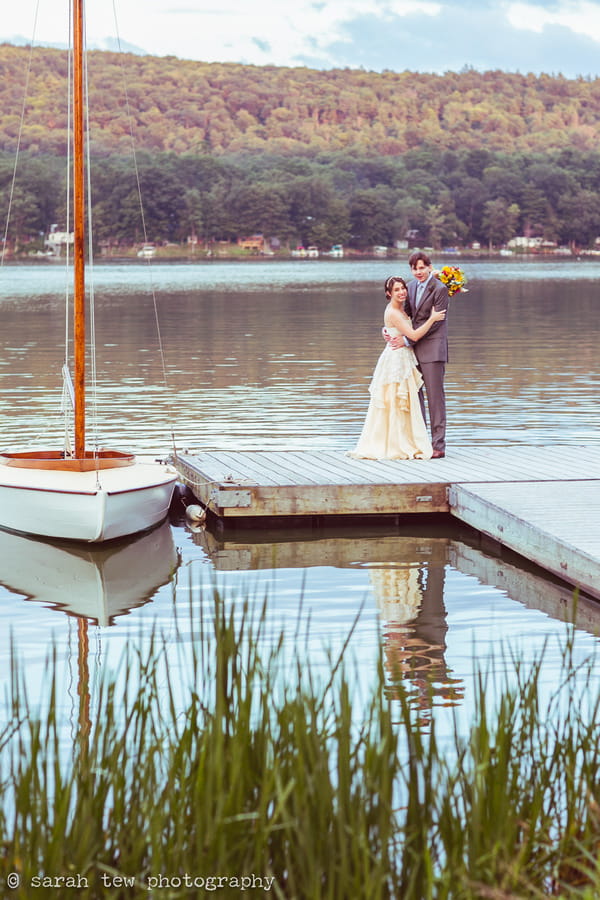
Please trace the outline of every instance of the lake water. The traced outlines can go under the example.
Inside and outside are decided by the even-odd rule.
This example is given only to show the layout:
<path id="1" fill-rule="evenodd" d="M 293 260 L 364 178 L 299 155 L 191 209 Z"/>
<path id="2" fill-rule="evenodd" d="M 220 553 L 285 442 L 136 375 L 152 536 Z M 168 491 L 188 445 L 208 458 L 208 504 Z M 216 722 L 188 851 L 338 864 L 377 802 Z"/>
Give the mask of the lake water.
<path id="1" fill-rule="evenodd" d="M 326 662 L 328 649 L 339 650 L 355 622 L 350 648 L 361 680 L 371 679 L 379 647 L 383 648 L 392 700 L 397 678 L 408 679 L 416 702 L 429 709 L 428 684 L 433 686 L 435 714 L 443 717 L 451 707 L 470 712 L 475 667 L 502 667 L 507 645 L 531 658 L 545 646 L 543 683 L 552 691 L 560 670 L 565 611 L 571 604 L 571 590 L 508 555 L 498 560 L 468 530 L 412 521 L 397 527 L 367 528 L 358 521 L 313 532 L 237 532 L 234 539 L 189 529 L 176 510 L 170 522 L 151 534 L 106 550 L 62 548 L 0 532 L 0 661 L 5 682 L 11 635 L 27 665 L 27 682 L 34 697 L 39 693 L 49 644 L 55 640 L 67 680 L 75 681 L 81 643 L 78 616 L 89 620 L 89 659 L 96 674 L 116 662 L 126 646 L 145 642 L 153 626 L 174 635 L 174 610 L 185 607 L 190 597 L 209 608 L 215 585 L 233 602 L 244 595 L 258 606 L 267 592 L 269 623 L 295 642 L 304 641 L 306 656 L 317 668 Z M 97 411 L 93 423 L 103 444 L 165 457 L 175 443 L 179 449 L 348 449 L 356 441 L 367 406 L 369 377 L 382 346 L 383 282 L 389 274 L 407 274 L 404 266 L 381 260 L 367 262 L 306 260 L 290 262 L 98 265 L 95 269 Z M 450 314 L 450 362 L 447 370 L 448 448 L 537 444 L 596 444 L 600 439 L 598 325 L 600 263 L 589 261 L 464 261 L 470 292 L 453 299 Z M 1 351 L 0 356 L 0 446 L 53 442 L 62 438 L 60 371 L 64 354 L 64 270 L 56 265 L 7 266 L 0 270 Z M 577 611 L 576 662 L 595 654 L 600 607 L 582 598 Z"/>

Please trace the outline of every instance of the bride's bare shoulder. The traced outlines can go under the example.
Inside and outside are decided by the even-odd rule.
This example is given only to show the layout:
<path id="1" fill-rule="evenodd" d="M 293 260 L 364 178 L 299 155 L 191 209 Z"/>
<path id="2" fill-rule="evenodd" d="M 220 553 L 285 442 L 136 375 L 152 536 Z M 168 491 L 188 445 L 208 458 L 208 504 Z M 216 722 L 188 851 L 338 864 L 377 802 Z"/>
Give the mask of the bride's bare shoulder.
<path id="1" fill-rule="evenodd" d="M 393 312 L 393 308 L 389 302 L 384 311 L 383 322 L 384 320 L 384 326 L 392 326 L 393 322 L 392 321 L 392 317 L 391 313 Z"/>
<path id="2" fill-rule="evenodd" d="M 390 306 L 386 311 L 386 319 L 388 319 L 391 326 L 399 327 L 411 321 L 402 310 Z M 388 324 L 387 320 L 385 324 Z"/>

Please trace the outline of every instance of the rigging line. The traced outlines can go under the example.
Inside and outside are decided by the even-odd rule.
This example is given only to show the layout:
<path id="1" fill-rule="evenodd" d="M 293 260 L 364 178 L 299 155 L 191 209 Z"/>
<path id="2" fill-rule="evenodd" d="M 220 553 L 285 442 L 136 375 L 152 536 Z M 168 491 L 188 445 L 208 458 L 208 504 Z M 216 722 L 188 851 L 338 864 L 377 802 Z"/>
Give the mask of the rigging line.
<path id="1" fill-rule="evenodd" d="M 97 385 L 96 342 L 95 315 L 95 292 L 93 254 L 93 222 L 91 177 L 90 128 L 89 105 L 88 101 L 89 93 L 87 44 L 83 53 L 84 66 L 85 115 L 86 121 L 86 186 L 87 196 L 88 238 L 89 304 L 89 316 L 90 338 L 89 345 L 91 389 L 92 397 L 92 429 L 95 449 L 98 450 L 98 418 Z M 84 28 L 84 43 L 86 40 L 86 33 Z"/>
<path id="2" fill-rule="evenodd" d="M 70 39 L 67 61 L 67 127 L 66 154 L 67 158 L 66 177 L 66 219 L 65 226 L 67 238 L 65 245 L 65 341 L 64 348 L 65 356 L 64 365 L 68 369 L 70 331 L 70 312 L 69 305 L 70 289 L 69 266 L 69 238 L 71 223 L 71 167 L 72 163 L 71 144 L 72 122 L 72 96 L 71 85 L 74 77 L 73 73 L 72 16 L 72 4 L 69 4 L 68 25 L 68 32 Z"/>
<path id="3" fill-rule="evenodd" d="M 0 256 L 0 267 L 4 266 L 8 236 L 8 232 L 15 189 L 17 168 L 24 125 L 26 106 L 29 93 L 29 85 L 32 65 L 32 61 L 39 8 L 39 0 L 35 5 L 34 21 L 24 89 L 22 108 L 17 139 L 17 143 L 7 211 L 5 228 Z"/>
<path id="4" fill-rule="evenodd" d="M 129 135 L 131 143 L 133 164 L 137 187 L 144 243 L 147 243 L 147 232 L 145 215 L 142 197 L 141 184 L 134 137 L 133 118 L 130 105 L 124 66 L 121 59 L 123 53 L 120 38 L 115 0 L 113 0 L 112 4 L 116 38 L 125 100 L 126 113 L 129 125 Z M 146 260 L 148 268 L 150 287 L 153 304 L 155 322 L 163 380 L 165 389 L 169 394 L 169 387 L 163 341 L 160 326 L 155 286 L 153 281 L 151 259 Z M 173 421 L 171 413 L 172 405 L 168 404 L 167 420 L 171 438 L 173 454 L 177 453 Z"/>
<path id="5" fill-rule="evenodd" d="M 74 410 L 75 404 L 72 381 L 69 366 L 69 349 L 71 313 L 69 300 L 71 284 L 69 268 L 69 238 L 71 223 L 71 174 L 72 156 L 71 152 L 72 118 L 72 94 L 71 87 L 74 76 L 73 71 L 72 14 L 73 16 L 72 4 L 68 4 L 68 33 L 70 37 L 67 55 L 67 127 L 66 131 L 65 230 L 66 237 L 65 248 L 65 283 L 64 360 L 62 372 L 63 378 L 62 404 L 61 408 L 63 419 L 63 449 L 66 457 L 73 457 L 72 434 L 74 437 Z"/>

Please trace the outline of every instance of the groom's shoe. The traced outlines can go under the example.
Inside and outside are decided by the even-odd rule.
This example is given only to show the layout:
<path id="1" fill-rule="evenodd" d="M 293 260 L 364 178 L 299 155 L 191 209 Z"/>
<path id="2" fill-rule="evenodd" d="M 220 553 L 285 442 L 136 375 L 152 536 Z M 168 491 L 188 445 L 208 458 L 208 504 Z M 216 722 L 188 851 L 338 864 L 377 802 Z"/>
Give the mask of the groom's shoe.
<path id="1" fill-rule="evenodd" d="M 441 450 L 434 450 L 432 454 L 432 459 L 437 459 L 444 458 L 445 456 L 445 451 Z"/>

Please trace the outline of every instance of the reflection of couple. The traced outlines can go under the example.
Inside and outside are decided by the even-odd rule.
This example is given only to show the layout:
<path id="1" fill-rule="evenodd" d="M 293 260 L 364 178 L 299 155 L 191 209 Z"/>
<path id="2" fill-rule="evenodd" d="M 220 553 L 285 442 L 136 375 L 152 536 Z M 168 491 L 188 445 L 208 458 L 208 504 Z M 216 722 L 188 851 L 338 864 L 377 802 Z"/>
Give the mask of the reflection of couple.
<path id="1" fill-rule="evenodd" d="M 461 700 L 463 691 L 462 680 L 453 677 L 445 661 L 447 625 L 444 601 L 445 567 L 442 560 L 419 564 L 374 567 L 369 572 L 375 598 L 384 624 L 383 646 L 388 682 L 386 693 L 391 697 L 398 697 L 398 685 L 407 678 L 415 690 L 412 699 L 424 710 L 436 705 L 454 705 Z"/>
<path id="2" fill-rule="evenodd" d="M 444 386 L 445 365 L 448 358 L 447 324 L 448 290 L 434 275 L 430 258 L 420 250 L 410 255 L 409 262 L 414 279 L 407 285 L 403 278 L 393 276 L 387 279 L 384 286 L 387 303 L 384 315 L 384 334 L 387 344 L 377 363 L 369 389 L 371 397 L 364 425 L 357 446 L 347 455 L 358 458 L 385 459 L 444 458 L 446 418 Z M 431 441 L 426 430 L 423 388 L 426 394 L 431 432 Z"/>

